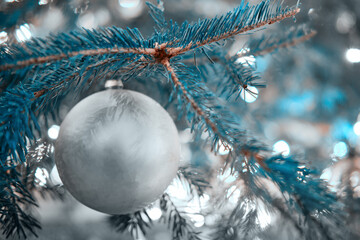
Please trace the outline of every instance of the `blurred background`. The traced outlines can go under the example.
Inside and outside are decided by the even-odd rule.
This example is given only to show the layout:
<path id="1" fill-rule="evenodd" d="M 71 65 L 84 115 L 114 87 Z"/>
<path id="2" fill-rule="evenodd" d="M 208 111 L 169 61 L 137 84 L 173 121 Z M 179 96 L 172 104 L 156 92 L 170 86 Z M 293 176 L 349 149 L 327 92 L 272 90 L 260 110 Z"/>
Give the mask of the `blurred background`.
<path id="1" fill-rule="evenodd" d="M 246 93 L 232 108 L 244 117 L 242 126 L 264 142 L 273 147 L 273 151 L 296 155 L 321 172 L 321 178 L 329 181 L 332 191 L 343 197 L 349 215 L 347 224 L 354 229 L 360 229 L 360 50 L 360 0 L 302 0 L 300 13 L 293 19 L 287 19 L 278 24 L 266 27 L 256 34 L 284 30 L 296 24 L 305 23 L 317 31 L 317 35 L 309 41 L 293 48 L 279 51 L 265 57 L 248 57 L 239 61 L 246 61 L 255 66 L 268 87 L 262 89 L 250 88 L 259 95 L 253 96 Z M 43 37 L 53 33 L 68 31 L 81 27 L 92 28 L 111 26 L 139 28 L 143 35 L 150 35 L 153 31 L 153 22 L 148 13 L 144 0 L 14 0 L 2 0 L 0 4 L 0 44 L 26 41 L 33 37 Z M 65 199 L 38 196 L 39 206 L 36 214 L 40 219 L 43 227 L 38 239 L 73 240 L 133 239 L 129 234 L 121 234 L 109 227 L 105 215 L 92 210 L 80 204 L 61 188 L 56 193 Z M 230 10 L 239 4 L 241 0 L 165 0 L 165 16 L 179 22 L 196 20 L 200 17 L 212 17 Z M 174 181 L 167 191 L 178 199 L 176 203 L 186 208 L 190 218 L 201 231 L 222 217 L 218 214 L 190 214 L 207 211 L 210 193 L 199 199 L 190 199 L 181 183 Z M 183 122 L 179 121 L 178 126 L 182 144 L 182 161 L 198 165 L 211 165 L 215 158 L 210 151 L 200 151 L 190 131 Z M 260 224 L 267 232 L 265 239 L 289 239 L 291 229 L 279 226 L 281 219 L 265 211 L 260 211 Z M 38 186 L 46 185 L 48 180 L 56 184 L 61 184 L 50 150 L 48 164 L 37 169 L 35 175 Z M 52 142 L 56 140 L 61 119 L 76 101 L 67 100 L 60 112 L 60 120 L 50 120 L 40 142 Z M 149 231 L 146 237 L 139 235 L 137 239 L 162 240 L 171 239 L 165 225 L 159 223 Z M 149 85 L 141 81 L 128 83 L 125 87 L 143 91 L 157 99 L 167 97 L 167 93 L 154 93 Z M 249 34 L 236 37 L 234 41 L 226 43 L 230 53 L 240 51 L 249 37 Z M 150 209 L 150 217 L 154 220 L 161 218 L 161 212 L 156 202 Z M 231 183 L 233 176 L 225 174 L 217 180 Z M 236 199 L 236 190 L 227 197 Z M 284 4 L 293 5 L 297 2 L 288 0 Z M 261 1 L 249 0 L 253 5 Z M 226 156 L 227 150 L 223 149 L 222 155 Z"/>

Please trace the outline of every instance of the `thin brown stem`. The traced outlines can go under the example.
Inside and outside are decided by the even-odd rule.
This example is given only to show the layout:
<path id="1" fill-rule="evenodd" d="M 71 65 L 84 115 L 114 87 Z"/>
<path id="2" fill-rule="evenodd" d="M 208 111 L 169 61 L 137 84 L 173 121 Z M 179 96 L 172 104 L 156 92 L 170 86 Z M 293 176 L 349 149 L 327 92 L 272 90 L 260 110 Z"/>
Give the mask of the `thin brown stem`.
<path id="1" fill-rule="evenodd" d="M 30 59 L 19 61 L 13 64 L 7 64 L 0 66 L 0 71 L 3 71 L 11 69 L 17 69 L 25 67 L 31 65 L 36 64 L 40 64 L 49 62 L 54 61 L 58 61 L 67 58 L 80 55 L 87 56 L 110 54 L 129 53 L 147 55 L 151 55 L 159 58 L 159 52 L 166 54 L 166 58 L 171 58 L 180 54 L 182 54 L 193 49 L 201 47 L 221 40 L 226 39 L 239 34 L 259 28 L 267 24 L 271 24 L 282 20 L 289 17 L 293 16 L 301 10 L 299 8 L 295 8 L 295 9 L 289 12 L 261 22 L 242 28 L 241 29 L 237 28 L 230 32 L 226 33 L 214 38 L 210 38 L 207 40 L 202 42 L 198 42 L 195 44 L 191 43 L 186 46 L 187 47 L 167 48 L 166 43 L 158 45 L 154 48 L 110 48 L 94 49 L 75 51 L 67 53 L 63 53 L 51 55 L 43 57 L 30 58 Z M 192 48 L 193 45 L 196 45 L 196 47 Z"/>
<path id="2" fill-rule="evenodd" d="M 259 28 L 267 24 L 271 24 L 296 15 L 300 10 L 298 7 L 288 12 L 277 16 L 243 28 L 237 28 L 230 32 L 225 33 L 217 37 L 210 38 L 202 42 L 190 43 L 186 47 L 168 48 L 166 42 L 160 45 L 156 43 L 155 48 L 111 48 L 93 49 L 76 51 L 65 53 L 56 54 L 44 57 L 31 58 L 23 61 L 19 61 L 13 64 L 6 64 L 0 67 L 0 71 L 23 68 L 24 67 L 35 64 L 41 64 L 53 61 L 57 61 L 71 57 L 80 55 L 85 56 L 90 56 L 110 54 L 131 54 L 149 55 L 154 57 L 156 63 L 162 64 L 170 74 L 174 85 L 180 88 L 183 93 L 185 100 L 190 103 L 195 112 L 202 118 L 211 129 L 225 140 L 228 138 L 221 135 L 215 123 L 211 121 L 206 114 L 187 91 L 177 76 L 174 69 L 170 64 L 170 60 L 171 58 L 197 48 L 240 34 Z M 44 95 L 47 91 L 55 89 L 70 79 L 79 76 L 79 72 L 75 72 L 66 79 L 48 89 L 43 89 L 34 93 L 34 100 Z M 263 157 L 256 153 L 251 152 L 247 150 L 243 150 L 241 153 L 246 157 L 254 157 L 258 161 L 260 165 L 267 169 L 267 167 L 263 162 Z M 91 65 L 86 68 L 87 71 L 94 67 L 114 61 L 118 59 L 108 59 L 96 64 Z"/>
<path id="3" fill-rule="evenodd" d="M 211 128 L 213 132 L 218 133 L 218 129 L 215 123 L 214 123 L 208 118 L 204 112 L 194 100 L 191 96 L 187 91 L 177 76 L 174 69 L 170 64 L 169 59 L 165 59 L 167 60 L 162 61 L 162 63 L 169 73 L 171 74 L 171 78 L 175 86 L 179 87 L 182 90 L 185 100 L 190 103 L 192 107 L 198 115 L 204 119 L 207 124 Z"/>
<path id="4" fill-rule="evenodd" d="M 204 112 L 194 100 L 191 96 L 187 91 L 177 76 L 174 69 L 170 64 L 169 59 L 165 59 L 161 62 L 170 74 L 173 82 L 175 86 L 179 87 L 182 90 L 185 100 L 190 103 L 193 109 L 194 109 L 198 116 L 202 117 L 205 121 L 208 126 L 212 129 L 212 131 L 220 136 L 226 141 L 226 136 L 222 136 L 222 135 L 218 130 L 216 124 L 209 119 Z M 265 170 L 270 171 L 270 170 L 264 162 L 264 157 L 261 155 L 245 149 L 241 151 L 241 154 L 248 158 L 254 157 L 258 164 L 264 168 Z"/>
<path id="5" fill-rule="evenodd" d="M 129 53 L 145 55 L 155 55 L 155 49 L 151 48 L 128 48 L 130 49 L 124 48 L 105 48 L 101 49 L 95 49 L 83 50 L 66 53 L 51 55 L 44 57 L 39 57 L 27 59 L 28 60 L 19 61 L 13 64 L 6 64 L 0 67 L 0 71 L 3 71 L 11 69 L 17 69 L 25 67 L 30 65 L 37 64 L 41 64 L 53 61 L 58 61 L 63 59 L 72 57 L 80 55 L 85 56 L 89 56 L 109 54 L 129 54 Z"/>

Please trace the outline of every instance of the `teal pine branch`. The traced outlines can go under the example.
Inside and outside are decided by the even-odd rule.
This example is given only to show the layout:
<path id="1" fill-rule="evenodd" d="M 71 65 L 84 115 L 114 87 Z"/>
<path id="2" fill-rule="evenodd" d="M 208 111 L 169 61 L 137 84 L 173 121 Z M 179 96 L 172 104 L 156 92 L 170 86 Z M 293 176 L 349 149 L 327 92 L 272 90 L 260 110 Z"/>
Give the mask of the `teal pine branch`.
<path id="1" fill-rule="evenodd" d="M 222 95 L 234 95 L 246 89 L 248 85 L 260 86 L 253 70 L 245 68 L 240 64 L 235 66 L 236 57 L 224 58 L 226 50 L 214 51 L 213 44 L 285 19 L 294 16 L 300 11 L 297 5 L 291 8 L 281 6 L 279 1 L 265 0 L 254 6 L 250 6 L 243 1 L 239 7 L 224 15 L 210 19 L 204 19 L 192 24 L 185 23 L 180 26 L 171 20 L 167 22 L 163 16 L 162 2 L 158 0 L 158 5 L 148 4 L 151 15 L 158 27 L 151 36 L 145 37 L 136 29 L 111 27 L 94 30 L 82 30 L 50 36 L 44 39 L 36 38 L 22 44 L 0 46 L 0 123 L 1 163 L 5 169 L 25 162 L 26 146 L 29 140 L 34 138 L 34 131 L 41 129 L 37 124 L 37 116 L 54 112 L 62 99 L 71 93 L 79 93 L 104 80 L 115 77 L 126 81 L 141 76 L 149 76 L 154 73 L 165 73 L 173 90 L 172 97 L 177 100 L 179 113 L 184 113 L 197 135 L 207 130 L 214 153 L 218 151 L 221 145 L 225 145 L 230 151 L 229 157 L 224 164 L 224 168 L 229 166 L 235 171 L 236 163 L 250 161 L 248 165 L 253 169 L 258 169 L 258 175 L 254 174 L 254 180 L 261 176 L 269 178 L 281 187 L 284 192 L 298 196 L 304 207 L 311 212 L 316 209 L 331 210 L 336 199 L 325 188 L 320 181 L 312 181 L 308 192 L 304 193 L 300 183 L 293 176 L 288 184 L 285 178 L 290 173 L 283 169 L 283 159 L 273 159 L 271 153 L 264 145 L 250 137 L 239 125 L 241 118 L 226 107 L 226 102 L 210 90 L 200 72 L 192 66 L 185 65 L 182 58 L 193 54 L 201 53 L 214 65 L 225 69 L 226 79 L 223 86 L 231 86 L 230 90 Z M 27 193 L 18 199 L 7 185 L 0 188 L 6 199 L 3 216 L 9 225 L 5 225 L 8 236 L 16 232 L 25 235 L 24 227 L 31 231 L 39 226 L 38 222 L 22 212 L 17 202 L 24 201 L 31 205 L 36 204 L 23 185 L 19 184 L 19 191 Z M 175 239 L 187 236 L 190 239 L 200 239 L 198 233 L 172 202 L 169 196 L 165 194 L 161 199 L 160 205 Z M 132 233 L 140 229 L 143 233 L 150 226 L 145 211 L 132 214 L 112 217 L 112 221 L 119 232 L 130 228 Z M 291 46 L 309 38 L 311 34 L 297 35 L 291 40 L 278 41 L 268 40 L 265 46 L 257 44 L 257 55 L 268 53 L 278 48 Z M 207 184 L 189 172 L 183 171 L 183 175 L 194 189 L 201 195 Z M 16 176 L 12 175 L 10 181 L 17 181 Z M 290 168 L 292 174 L 299 168 Z M 311 198 L 305 194 L 315 194 Z M 11 198 L 6 198 L 6 194 L 10 194 Z M 310 203 L 319 199 L 319 203 Z M 250 219 L 243 224 L 250 224 Z"/>
<path id="2" fill-rule="evenodd" d="M 31 211 L 31 207 L 36 207 L 37 205 L 34 199 L 26 188 L 21 181 L 19 172 L 13 167 L 4 167 L 4 166 L 0 168 L 0 205 L 1 209 L 0 214 L 0 220 L 2 227 L 3 233 L 7 238 L 13 235 L 16 235 L 22 238 L 26 238 L 26 231 L 29 231 L 37 237 L 35 230 L 41 228 L 39 221 L 33 217 L 29 211 Z M 23 206 L 27 206 L 27 210 L 23 210 Z"/>

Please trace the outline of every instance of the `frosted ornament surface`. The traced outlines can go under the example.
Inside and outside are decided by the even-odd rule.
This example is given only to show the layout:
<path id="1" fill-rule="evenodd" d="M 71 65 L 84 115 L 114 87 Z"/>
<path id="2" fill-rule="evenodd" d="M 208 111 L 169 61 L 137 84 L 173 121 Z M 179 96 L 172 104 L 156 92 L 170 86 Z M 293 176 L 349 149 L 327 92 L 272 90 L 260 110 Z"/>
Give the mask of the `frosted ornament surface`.
<path id="1" fill-rule="evenodd" d="M 117 89 L 98 92 L 82 100 L 70 111 L 61 125 L 60 131 L 55 147 L 55 158 L 60 177 L 68 191 L 79 201 L 89 207 L 102 212 L 112 214 L 124 214 L 134 212 L 141 209 L 157 199 L 167 187 L 176 175 L 180 158 L 180 146 L 177 129 L 168 113 L 154 100 L 138 92 Z"/>

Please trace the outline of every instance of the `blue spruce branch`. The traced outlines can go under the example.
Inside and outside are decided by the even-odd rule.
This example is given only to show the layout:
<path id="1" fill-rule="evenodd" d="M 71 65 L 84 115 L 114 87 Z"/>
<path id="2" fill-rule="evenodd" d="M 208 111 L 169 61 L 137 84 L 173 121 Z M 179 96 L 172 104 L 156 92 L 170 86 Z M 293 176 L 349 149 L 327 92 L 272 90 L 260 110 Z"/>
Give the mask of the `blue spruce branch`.
<path id="1" fill-rule="evenodd" d="M 4 166 L 8 164 L 15 165 L 25 161 L 27 139 L 32 139 L 34 129 L 39 129 L 35 117 L 41 113 L 52 112 L 54 107 L 58 106 L 61 99 L 73 91 L 78 92 L 108 76 L 119 76 L 126 79 L 134 78 L 142 74 L 150 74 L 151 70 L 166 71 L 172 83 L 174 90 L 173 94 L 179 102 L 179 106 L 185 107 L 185 113 L 196 133 L 209 131 L 213 151 L 218 151 L 220 145 L 224 144 L 233 148 L 227 163 L 234 167 L 236 162 L 254 157 L 267 176 L 281 179 L 281 174 L 270 174 L 272 165 L 259 155 L 260 151 L 266 150 L 263 145 L 248 137 L 245 131 L 239 128 L 239 118 L 227 109 L 224 102 L 208 89 L 198 72 L 180 62 L 183 55 L 201 52 L 213 63 L 211 55 L 206 52 L 205 48 L 232 37 L 296 15 L 299 11 L 298 6 L 282 8 L 279 1 L 266 0 L 254 6 L 250 6 L 243 1 L 239 7 L 222 16 L 203 20 L 193 24 L 184 23 L 180 26 L 173 21 L 166 22 L 159 0 L 157 6 L 149 3 L 150 12 L 158 27 L 154 34 L 147 38 L 143 37 L 137 29 L 103 28 L 96 30 L 83 30 L 50 36 L 45 39 L 36 38 L 21 45 L 8 45 L 0 47 L 0 99 L 2 111 L 0 117 L 1 162 Z M 164 195 L 161 200 L 163 213 L 168 214 L 168 222 L 172 224 L 173 238 L 178 239 L 185 235 L 193 239 L 199 239 L 197 233 L 175 207 L 168 196 Z M 140 228 L 144 233 L 148 224 L 140 219 L 141 213 L 130 215 L 113 217 L 119 230 Z M 236 69 L 228 73 L 238 75 L 230 84 L 245 89 L 247 84 L 256 84 L 252 74 L 239 66 L 230 65 Z M 22 223 L 32 231 L 31 226 L 37 226 L 35 219 L 32 224 L 17 222 L 10 234 L 15 231 L 22 231 Z M 194 186 L 200 186 L 192 177 L 188 173 L 187 178 Z M 330 196 L 324 195 L 321 204 L 330 203 Z M 281 42 L 274 45 L 279 47 L 292 44 Z M 235 59 L 223 60 L 223 65 Z M 293 195 L 299 188 L 290 189 Z M 318 190 L 317 186 L 315 181 L 313 189 Z M 305 201 L 307 208 L 312 206 Z M 236 87 L 234 93 L 240 90 Z"/>
<path id="2" fill-rule="evenodd" d="M 198 132 L 209 131 L 213 144 L 215 152 L 220 144 L 230 144 L 234 149 L 234 158 L 230 160 L 233 164 L 240 155 L 244 158 L 239 162 L 244 162 L 249 161 L 247 171 L 253 173 L 258 172 L 262 175 L 268 178 L 279 186 L 281 191 L 290 195 L 289 207 L 292 208 L 293 203 L 296 202 L 295 209 L 302 214 L 305 218 L 310 219 L 318 225 L 319 229 L 324 232 L 324 225 L 314 217 L 313 214 L 327 215 L 331 214 L 335 225 L 339 224 L 337 215 L 341 215 L 342 206 L 338 204 L 336 196 L 328 190 L 326 184 L 313 175 L 311 171 L 297 161 L 290 158 L 285 158 L 281 156 L 265 157 L 258 152 L 266 152 L 266 148 L 257 148 L 254 139 L 249 145 L 245 144 L 247 137 L 243 132 L 238 130 L 233 123 L 238 121 L 234 120 L 231 115 L 226 113 L 224 107 L 220 105 L 216 105 L 216 96 L 211 93 L 202 82 L 198 81 L 199 76 L 195 73 L 185 69 L 181 64 L 174 68 L 168 62 L 165 66 L 171 76 L 179 101 L 185 100 L 192 109 L 187 115 L 194 129 Z M 217 116 L 221 116 L 220 120 Z"/>
<path id="3" fill-rule="evenodd" d="M 41 229 L 40 223 L 32 216 L 30 211 L 32 207 L 37 206 L 37 205 L 31 194 L 22 183 L 19 172 L 13 167 L 1 167 L 0 172 L 0 222 L 2 226 L 3 233 L 7 238 L 13 235 L 16 235 L 22 238 L 26 238 L 26 231 L 29 231 L 36 236 L 37 236 L 35 229 Z M 24 206 L 26 206 L 27 210 L 24 210 Z"/>

